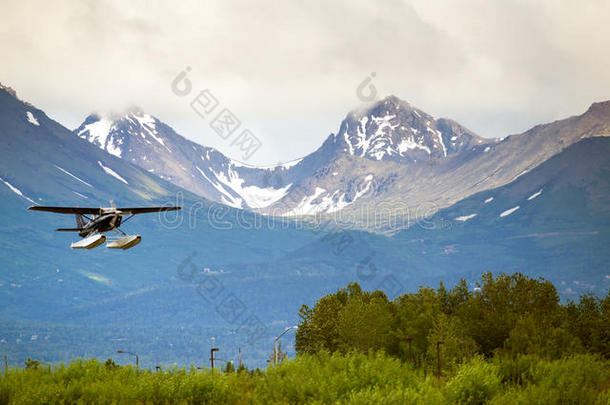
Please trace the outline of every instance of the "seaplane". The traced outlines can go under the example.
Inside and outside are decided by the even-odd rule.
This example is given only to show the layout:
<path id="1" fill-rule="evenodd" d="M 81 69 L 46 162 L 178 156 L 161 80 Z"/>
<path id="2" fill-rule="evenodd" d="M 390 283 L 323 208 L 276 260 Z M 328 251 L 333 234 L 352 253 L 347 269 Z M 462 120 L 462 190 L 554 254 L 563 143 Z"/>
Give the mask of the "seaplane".
<path id="1" fill-rule="evenodd" d="M 107 248 L 127 250 L 135 246 L 141 242 L 141 235 L 129 235 L 122 231 L 119 226 L 125 223 L 135 215 L 139 214 L 172 211 L 179 210 L 182 208 L 176 206 L 154 207 L 118 207 L 111 201 L 111 207 L 101 208 L 73 207 L 44 206 L 36 205 L 28 207 L 28 210 L 49 212 L 63 214 L 74 214 L 76 218 L 76 228 L 60 228 L 55 231 L 64 232 L 77 232 L 82 239 L 71 244 L 71 248 L 76 249 L 92 249 L 97 247 L 106 242 L 107 237 L 103 233 L 113 231 L 115 235 L 108 237 Z M 123 220 L 123 216 L 128 216 L 124 219 Z"/>

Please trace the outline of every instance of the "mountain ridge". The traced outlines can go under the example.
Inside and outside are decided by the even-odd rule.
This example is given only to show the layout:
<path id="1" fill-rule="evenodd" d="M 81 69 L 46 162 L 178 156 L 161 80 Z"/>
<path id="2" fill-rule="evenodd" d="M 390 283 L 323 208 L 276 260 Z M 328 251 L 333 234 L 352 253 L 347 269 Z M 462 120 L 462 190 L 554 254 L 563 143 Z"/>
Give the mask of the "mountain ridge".
<path id="1" fill-rule="evenodd" d="M 266 167 L 251 166 L 232 160 L 218 151 L 187 140 L 156 118 L 149 116 L 183 145 L 215 157 L 193 164 L 199 158 L 188 153 L 176 161 L 161 167 L 154 165 L 168 158 L 164 145 L 157 145 L 157 156 L 148 159 L 145 153 L 126 156 L 132 162 L 162 177 L 213 201 L 267 215 L 340 217 L 339 212 L 352 219 L 338 219 L 357 228 L 370 229 L 355 212 L 375 210 L 377 206 L 388 203 L 401 206 L 403 211 L 413 211 L 423 204 L 433 207 L 431 213 L 481 190 L 506 184 L 525 171 L 530 170 L 582 137 L 610 135 L 610 101 L 594 103 L 583 114 L 545 124 L 538 125 L 521 134 L 510 135 L 503 138 L 483 138 L 451 119 L 434 117 L 395 96 L 389 96 L 371 105 L 351 110 L 341 122 L 337 133 L 331 133 L 318 149 L 288 164 Z M 95 143 L 95 137 L 85 136 L 84 123 L 73 132 Z M 410 222 L 387 217 L 384 228 L 391 222 L 399 222 L 408 227 Z M 130 130 L 135 138 L 147 131 L 136 128 Z M 447 189 L 452 182 L 459 191 Z M 430 187 L 430 183 L 439 185 L 435 189 Z"/>

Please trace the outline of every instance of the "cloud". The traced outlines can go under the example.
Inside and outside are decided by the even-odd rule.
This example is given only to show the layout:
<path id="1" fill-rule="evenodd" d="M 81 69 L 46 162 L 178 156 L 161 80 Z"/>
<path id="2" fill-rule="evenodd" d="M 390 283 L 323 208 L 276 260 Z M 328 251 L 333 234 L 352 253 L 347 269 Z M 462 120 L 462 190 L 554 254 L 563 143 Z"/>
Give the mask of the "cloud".
<path id="1" fill-rule="evenodd" d="M 208 123 L 193 113 L 185 100 L 172 95 L 169 85 L 174 76 L 187 66 L 192 67 L 191 76 L 195 88 L 208 88 L 263 141 L 263 147 L 255 156 L 255 163 L 266 164 L 289 160 L 314 150 L 331 131 L 335 131 L 346 112 L 361 105 L 354 90 L 369 73 L 375 72 L 375 85 L 381 95 L 394 94 L 435 115 L 452 117 L 484 136 L 500 136 L 521 131 L 534 124 L 581 112 L 590 102 L 610 98 L 610 57 L 605 49 L 610 31 L 603 17 L 609 15 L 608 5 L 598 0 L 584 4 L 560 1 L 539 2 L 464 0 L 366 2 L 362 1 L 257 1 L 161 2 L 139 1 L 25 2 L 10 0 L 4 4 L 0 22 L 0 47 L 4 56 L 0 69 L 0 81 L 15 87 L 22 97 L 32 102 L 69 127 L 76 127 L 90 111 L 119 110 L 135 103 L 161 118 L 187 137 L 235 156 L 235 151 L 209 129 Z"/>

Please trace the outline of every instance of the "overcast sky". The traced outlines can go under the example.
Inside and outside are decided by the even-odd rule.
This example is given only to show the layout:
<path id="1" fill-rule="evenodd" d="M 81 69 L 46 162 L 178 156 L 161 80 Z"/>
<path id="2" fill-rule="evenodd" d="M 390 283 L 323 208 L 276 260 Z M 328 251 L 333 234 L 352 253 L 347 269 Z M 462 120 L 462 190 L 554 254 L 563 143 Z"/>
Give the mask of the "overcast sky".
<path id="1" fill-rule="evenodd" d="M 248 163 L 263 165 L 289 161 L 313 151 L 338 125 L 348 111 L 364 104 L 356 95 L 357 86 L 374 72 L 372 82 L 379 97 L 394 94 L 433 115 L 453 118 L 484 137 L 519 133 L 536 124 L 582 113 L 592 102 L 610 99 L 610 23 L 610 2 L 606 1 L 432 1 L 230 1 L 191 2 L 113 1 L 45 1 L 3 0 L 0 13 L 0 82 L 13 87 L 20 95 L 72 130 L 91 112 L 119 111 L 131 105 L 138 105 L 193 141 L 217 148 L 230 157 L 240 158 L 239 150 L 210 129 L 209 122 L 192 111 L 188 103 L 200 90 L 209 89 L 223 107 L 229 108 L 264 144 Z M 193 93 L 182 98 L 171 91 L 171 81 L 188 66 Z"/>

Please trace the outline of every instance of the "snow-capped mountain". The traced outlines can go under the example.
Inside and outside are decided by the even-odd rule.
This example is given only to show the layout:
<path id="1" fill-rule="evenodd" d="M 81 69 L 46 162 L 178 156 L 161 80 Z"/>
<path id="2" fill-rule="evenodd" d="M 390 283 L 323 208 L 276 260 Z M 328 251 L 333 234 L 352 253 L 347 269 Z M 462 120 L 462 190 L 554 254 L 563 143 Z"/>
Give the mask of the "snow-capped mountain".
<path id="1" fill-rule="evenodd" d="M 369 107 L 351 111 L 342 122 L 336 134 L 330 134 L 318 150 L 296 161 L 271 167 L 254 167 L 232 160 L 216 150 L 196 144 L 179 135 L 167 125 L 138 109 L 132 109 L 122 114 L 109 117 L 90 115 L 74 133 L 107 151 L 197 194 L 217 202 L 270 215 L 291 216 L 315 215 L 332 216 L 341 222 L 367 228 L 400 228 L 408 226 L 416 218 L 429 215 L 477 192 L 507 184 L 582 138 L 610 134 L 610 103 L 596 103 L 582 115 L 553 123 L 537 126 L 522 134 L 499 139 L 482 138 L 452 120 L 434 117 L 391 95 Z M 380 206 L 384 206 L 381 220 L 371 225 L 369 218 L 371 214 L 378 215 Z"/>
<path id="2" fill-rule="evenodd" d="M 414 222 L 475 193 L 507 184 L 536 167 L 568 146 L 583 138 L 610 135 L 610 102 L 594 103 L 584 114 L 563 120 L 537 126 L 522 134 L 498 139 L 481 138 L 462 126 L 448 119 L 437 119 L 392 96 L 378 102 L 369 108 L 349 113 L 343 121 L 337 134 L 331 134 L 319 149 L 306 157 L 287 173 L 283 171 L 272 177 L 277 185 L 293 183 L 287 195 L 263 211 L 283 215 L 316 214 L 367 229 L 395 229 L 407 227 Z M 290 176 L 298 170 L 309 170 L 312 174 L 294 182 Z"/>
<path id="3" fill-rule="evenodd" d="M 454 121 L 442 118 L 438 119 L 394 96 L 390 96 L 366 108 L 350 111 L 342 122 L 337 134 L 331 134 L 319 149 L 306 157 L 288 171 L 282 170 L 275 171 L 268 175 L 278 185 L 292 184 L 286 196 L 261 211 L 276 215 L 331 215 L 342 222 L 353 223 L 360 214 L 353 215 L 353 210 L 368 210 L 373 206 L 395 201 L 398 197 L 409 203 L 409 195 L 402 194 L 405 186 L 410 189 L 418 181 L 402 181 L 415 173 L 420 179 L 431 174 L 438 175 L 444 171 L 443 167 L 456 156 L 460 155 L 473 157 L 489 151 L 500 139 L 483 139 Z M 421 171 L 425 166 L 428 174 L 422 176 Z M 338 213 L 345 210 L 349 211 L 345 217 Z"/>
<path id="4" fill-rule="evenodd" d="M 108 206 L 110 199 L 125 204 L 172 200 L 179 188 L 170 182 L 162 180 L 138 167 L 94 147 L 89 143 L 75 137 L 73 133 L 49 117 L 41 110 L 30 104 L 19 99 L 12 89 L 0 85 L 0 146 L 3 156 L 0 166 L 0 194 L 15 207 L 34 204 L 53 205 L 97 205 Z M 25 212 L 19 216 L 29 218 Z"/>
<path id="5" fill-rule="evenodd" d="M 372 175 L 368 174 L 354 179 L 346 178 L 344 169 L 338 167 L 334 175 L 343 180 L 345 191 L 336 190 L 330 196 L 323 187 L 314 187 L 312 195 L 298 195 L 308 192 L 304 186 L 319 176 L 319 170 L 343 156 L 356 156 L 375 161 L 392 162 L 404 164 L 443 158 L 467 149 L 475 144 L 489 142 L 456 123 L 445 119 L 437 119 L 395 97 L 389 97 L 369 109 L 350 112 L 343 122 L 337 135 L 332 134 L 319 150 L 302 159 L 273 167 L 263 168 L 252 167 L 229 159 L 217 150 L 196 144 L 179 135 L 169 126 L 138 108 L 104 117 L 92 113 L 74 133 L 114 155 L 137 165 L 165 179 L 211 200 L 239 208 L 249 209 L 281 215 L 306 215 L 336 212 L 353 203 L 368 191 L 365 183 L 371 181 Z M 324 202 L 316 203 L 323 192 L 325 196 Z"/>
<path id="6" fill-rule="evenodd" d="M 341 152 L 374 160 L 394 161 L 402 163 L 408 163 L 425 160 L 446 157 L 467 150 L 475 145 L 495 141 L 479 137 L 466 128 L 453 121 L 446 119 L 436 119 L 430 115 L 391 95 L 368 110 L 351 111 L 342 123 L 338 133 L 332 137 L 332 146 Z"/>
<path id="7" fill-rule="evenodd" d="M 263 172 L 231 160 L 215 149 L 196 144 L 177 134 L 173 129 L 156 118 L 137 108 L 132 108 L 122 114 L 116 114 L 105 117 L 92 113 L 74 133 L 112 154 L 133 163 L 162 178 L 213 201 L 244 209 L 265 207 L 283 196 L 286 188 L 259 187 L 257 184 L 245 185 L 246 179 L 253 177 L 260 177 L 258 183 L 262 183 Z"/>

